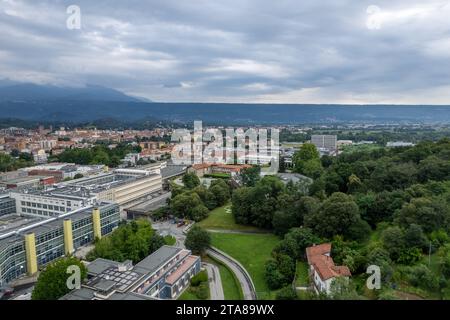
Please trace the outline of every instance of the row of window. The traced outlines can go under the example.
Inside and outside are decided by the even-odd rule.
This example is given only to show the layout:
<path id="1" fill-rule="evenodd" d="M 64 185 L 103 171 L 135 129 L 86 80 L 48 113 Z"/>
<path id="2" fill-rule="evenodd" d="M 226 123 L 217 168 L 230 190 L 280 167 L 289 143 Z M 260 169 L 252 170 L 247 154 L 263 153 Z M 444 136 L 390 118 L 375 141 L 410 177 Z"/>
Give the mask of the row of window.
<path id="1" fill-rule="evenodd" d="M 32 202 L 29 202 L 21 201 L 21 205 L 23 206 L 35 208 L 39 208 L 57 211 L 66 212 L 66 208 L 64 207 L 53 205 L 44 204 Z M 69 208 L 67 208 L 67 211 L 69 211 Z M 67 205 L 70 207 L 70 204 Z M 70 203 L 70 201 L 67 202 Z"/>

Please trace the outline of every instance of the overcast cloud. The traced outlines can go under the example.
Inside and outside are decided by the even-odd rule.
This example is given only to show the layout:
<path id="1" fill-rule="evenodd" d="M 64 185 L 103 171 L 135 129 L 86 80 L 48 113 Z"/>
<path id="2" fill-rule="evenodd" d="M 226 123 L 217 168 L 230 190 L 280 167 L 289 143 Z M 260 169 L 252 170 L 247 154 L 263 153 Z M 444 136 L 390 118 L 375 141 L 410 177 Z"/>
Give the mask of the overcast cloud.
<path id="1" fill-rule="evenodd" d="M 90 84 L 102 85 L 156 101 L 316 103 L 384 103 L 407 104 L 450 104 L 450 1 L 388 0 L 384 1 L 344 0 L 299 1 L 283 0 L 200 0 L 129 1 L 109 0 L 36 1 L 0 0 L 0 78 L 28 82 L 75 86 Z M 77 4 L 81 9 L 81 30 L 66 29 L 66 7 Z M 376 5 L 381 11 L 374 13 L 366 13 L 370 5 Z"/>

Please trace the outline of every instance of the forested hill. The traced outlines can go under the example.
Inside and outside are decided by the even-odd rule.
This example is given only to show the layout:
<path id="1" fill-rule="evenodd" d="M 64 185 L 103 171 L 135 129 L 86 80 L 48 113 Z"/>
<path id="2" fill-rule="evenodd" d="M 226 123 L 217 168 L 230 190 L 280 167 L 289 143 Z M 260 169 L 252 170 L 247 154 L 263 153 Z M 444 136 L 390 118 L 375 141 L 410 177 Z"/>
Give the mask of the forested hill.
<path id="1" fill-rule="evenodd" d="M 371 106 L 365 105 L 358 106 L 338 105 L 305 105 L 259 104 L 185 103 L 152 103 L 115 101 L 67 100 L 54 100 L 0 101 L 1 118 L 11 118 L 38 121 L 55 121 L 84 122 L 108 118 L 128 122 L 138 121 L 142 119 L 156 119 L 174 122 L 189 123 L 195 120 L 202 120 L 207 123 L 214 124 L 285 124 L 320 123 L 387 123 L 391 122 L 400 123 L 450 123 L 450 106 L 404 106 L 382 105 Z"/>

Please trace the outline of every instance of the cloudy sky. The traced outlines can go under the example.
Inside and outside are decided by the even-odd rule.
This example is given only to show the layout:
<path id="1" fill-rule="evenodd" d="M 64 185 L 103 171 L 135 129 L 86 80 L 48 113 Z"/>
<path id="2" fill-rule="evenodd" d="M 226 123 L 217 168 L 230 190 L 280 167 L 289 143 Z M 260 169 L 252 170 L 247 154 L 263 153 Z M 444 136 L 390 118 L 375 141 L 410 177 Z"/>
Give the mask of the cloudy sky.
<path id="1" fill-rule="evenodd" d="M 93 84 L 107 86 L 156 101 L 302 103 L 349 103 L 450 104 L 450 1 L 388 0 L 384 1 L 344 0 L 168 0 L 161 1 L 127 0 L 102 0 L 40 1 L 0 0 L 0 79 L 70 86 Z M 67 20 L 70 16 L 66 11 L 69 5 L 78 5 L 81 11 L 81 29 L 67 29 Z"/>

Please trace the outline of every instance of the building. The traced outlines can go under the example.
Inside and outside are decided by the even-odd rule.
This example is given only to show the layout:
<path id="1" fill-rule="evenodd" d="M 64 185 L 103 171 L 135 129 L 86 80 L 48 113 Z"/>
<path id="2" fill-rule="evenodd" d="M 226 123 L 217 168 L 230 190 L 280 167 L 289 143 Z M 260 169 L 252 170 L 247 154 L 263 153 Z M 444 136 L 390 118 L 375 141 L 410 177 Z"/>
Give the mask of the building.
<path id="1" fill-rule="evenodd" d="M 188 172 L 194 172 L 198 177 L 202 177 L 206 174 L 223 173 L 232 176 L 239 174 L 243 169 L 252 167 L 252 165 L 244 164 L 235 165 L 227 164 L 213 164 L 204 163 L 200 164 L 195 164 L 191 166 L 188 170 Z"/>
<path id="2" fill-rule="evenodd" d="M 318 149 L 326 149 L 332 151 L 337 149 L 337 136 L 335 135 L 312 135 L 311 138 L 311 143 L 315 145 Z"/>
<path id="3" fill-rule="evenodd" d="M 25 189 L 36 188 L 40 186 L 41 184 L 41 176 L 25 176 L 27 177 L 22 177 L 8 180 L 0 182 L 0 187 L 1 185 L 3 189 Z"/>
<path id="4" fill-rule="evenodd" d="M 32 190 L 14 191 L 10 192 L 10 197 L 16 200 L 17 213 L 40 217 L 56 217 L 64 214 L 87 206 L 92 205 L 96 202 L 97 198 L 87 190 L 81 188 L 71 187 L 64 187 L 60 188 L 53 188 L 41 190 Z"/>
<path id="5" fill-rule="evenodd" d="M 41 149 L 34 153 L 33 154 L 33 158 L 34 162 L 39 164 L 46 163 L 48 158 L 48 157 L 44 149 Z"/>
<path id="6" fill-rule="evenodd" d="M 94 206 L 84 207 L 53 218 L 48 218 L 17 214 L 7 214 L 0 217 L 0 260 L 0 286 L 11 282 L 24 275 L 32 276 L 49 263 L 60 257 L 71 254 L 81 247 L 92 243 L 95 239 L 111 233 L 118 225 L 120 220 L 120 215 L 118 206 L 112 203 L 102 202 Z"/>
<path id="7" fill-rule="evenodd" d="M 113 202 L 118 204 L 122 213 L 122 217 L 126 218 L 125 208 L 133 206 L 150 198 L 155 194 L 162 190 L 162 179 L 161 174 L 154 173 L 150 170 L 128 169 L 119 169 L 112 172 L 99 174 L 94 176 L 63 182 L 57 185 L 49 186 L 42 188 L 22 188 L 17 190 L 13 190 L 10 194 L 16 201 L 17 212 L 34 216 L 53 217 L 90 205 L 92 205 L 99 201 L 104 201 Z M 28 177 L 38 179 L 39 184 L 43 185 L 42 179 L 37 176 Z"/>
<path id="8" fill-rule="evenodd" d="M 392 148 L 399 147 L 410 147 L 415 146 L 415 144 L 410 142 L 398 141 L 389 141 L 391 142 L 387 142 L 386 146 L 389 147 L 394 147 Z"/>
<path id="9" fill-rule="evenodd" d="M 20 169 L 18 171 L 25 172 L 29 175 L 42 175 L 53 176 L 57 183 L 61 181 L 68 178 L 73 178 L 77 175 L 89 176 L 102 173 L 106 170 L 104 165 L 77 165 L 73 163 L 49 163 Z"/>
<path id="10" fill-rule="evenodd" d="M 0 196 L 0 216 L 1 216 L 14 213 L 16 212 L 16 204 L 15 199 L 8 197 L 8 194 L 6 194 Z"/>
<path id="11" fill-rule="evenodd" d="M 176 299 L 189 285 L 190 279 L 200 271 L 201 265 L 200 257 L 192 255 L 189 250 L 171 246 L 164 246 L 159 249 L 135 265 L 130 261 L 126 261 L 122 263 L 104 259 L 96 259 L 87 266 L 88 272 L 88 277 L 87 282 L 83 284 L 81 288 L 74 290 L 60 299 L 63 300 L 131 300 Z"/>
<path id="12" fill-rule="evenodd" d="M 123 218 L 125 218 L 125 209 L 144 201 L 153 194 L 162 190 L 162 177 L 160 173 L 155 173 L 150 170 L 132 169 L 117 169 L 110 173 L 106 173 L 90 177 L 70 181 L 63 184 L 63 185 L 86 190 L 98 200 L 103 200 L 117 203 L 120 207 L 123 214 Z"/>
<path id="13" fill-rule="evenodd" d="M 335 266 L 334 262 L 331 256 L 331 243 L 323 243 L 325 244 L 316 245 L 306 248 L 306 253 L 309 266 L 310 277 L 312 281 L 314 290 L 318 293 L 324 293 L 329 294 L 332 282 L 338 277 L 345 277 L 347 278 L 351 276 L 351 272 L 347 266 Z"/>

